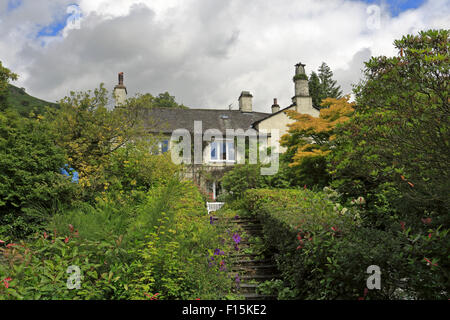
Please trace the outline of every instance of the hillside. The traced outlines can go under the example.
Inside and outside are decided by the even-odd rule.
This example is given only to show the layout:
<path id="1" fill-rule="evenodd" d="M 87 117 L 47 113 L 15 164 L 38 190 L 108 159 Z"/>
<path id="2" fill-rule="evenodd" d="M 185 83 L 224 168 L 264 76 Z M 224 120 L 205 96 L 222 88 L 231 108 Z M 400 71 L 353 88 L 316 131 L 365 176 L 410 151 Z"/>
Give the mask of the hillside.
<path id="1" fill-rule="evenodd" d="M 54 107 L 58 108 L 58 104 L 50 102 L 45 101 L 27 94 L 24 89 L 19 88 L 13 85 L 9 85 L 10 87 L 10 92 L 8 97 L 8 101 L 11 106 L 17 110 L 24 116 L 28 116 L 28 115 L 32 110 L 36 113 L 43 113 L 46 106 Z"/>

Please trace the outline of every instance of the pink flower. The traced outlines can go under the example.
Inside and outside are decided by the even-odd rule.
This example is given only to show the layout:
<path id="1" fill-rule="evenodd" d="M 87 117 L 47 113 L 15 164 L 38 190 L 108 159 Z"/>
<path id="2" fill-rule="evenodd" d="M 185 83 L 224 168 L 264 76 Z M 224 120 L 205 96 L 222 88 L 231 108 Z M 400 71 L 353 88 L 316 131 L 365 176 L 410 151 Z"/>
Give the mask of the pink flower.
<path id="1" fill-rule="evenodd" d="M 5 246 L 8 248 L 9 248 L 13 246 L 14 246 L 18 245 L 14 243 L 11 243 Z"/>
<path id="2" fill-rule="evenodd" d="M 404 221 L 400 221 L 400 223 L 402 230 L 405 230 L 405 222 Z"/>
<path id="3" fill-rule="evenodd" d="M 432 235 L 430 232 L 428 236 L 430 239 Z"/>
<path id="4" fill-rule="evenodd" d="M 425 258 L 424 259 L 427 263 L 427 265 L 438 266 L 438 264 L 433 264 L 429 259 Z"/>
<path id="5" fill-rule="evenodd" d="M 44 231 L 44 239 L 47 239 L 48 237 L 47 233 Z"/>
<path id="6" fill-rule="evenodd" d="M 425 224 L 430 224 L 432 220 L 432 218 L 425 218 L 427 219 L 422 218 L 421 221 Z"/>
<path id="7" fill-rule="evenodd" d="M 67 225 L 69 226 L 70 233 L 71 231 L 73 234 L 74 228 L 72 224 Z"/>
<path id="8" fill-rule="evenodd" d="M 69 239 L 69 237 L 66 237 L 64 240 L 65 243 L 68 243 Z"/>
<path id="9" fill-rule="evenodd" d="M 9 281 L 13 280 L 9 277 L 8 277 L 4 279 L 3 278 L 3 282 L 6 288 L 9 288 Z"/>
<path id="10" fill-rule="evenodd" d="M 0 244 L 4 244 L 6 242 L 4 241 L 0 240 Z"/>

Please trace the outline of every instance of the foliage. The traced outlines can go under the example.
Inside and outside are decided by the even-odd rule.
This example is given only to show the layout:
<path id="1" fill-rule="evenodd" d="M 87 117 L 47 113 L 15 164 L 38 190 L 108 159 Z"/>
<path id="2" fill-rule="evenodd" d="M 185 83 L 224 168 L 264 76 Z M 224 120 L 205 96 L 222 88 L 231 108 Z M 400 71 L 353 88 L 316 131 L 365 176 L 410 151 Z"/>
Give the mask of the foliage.
<path id="1" fill-rule="evenodd" d="M 434 217 L 448 228 L 449 224 L 449 153 L 448 133 L 450 116 L 449 111 L 449 30 L 431 30 L 421 32 L 417 35 L 408 35 L 394 42 L 400 53 L 398 57 L 374 57 L 365 65 L 365 79 L 356 89 L 357 106 L 355 116 L 337 132 L 336 147 L 330 157 L 330 171 L 334 179 L 333 185 L 348 199 L 362 193 L 367 199 L 367 208 L 373 222 L 383 228 L 389 226 L 391 217 L 399 216 L 411 223 L 419 224 L 420 218 L 428 216 Z"/>
<path id="2" fill-rule="evenodd" d="M 31 209 L 36 207 L 50 208 L 55 201 L 70 202 L 76 186 L 58 172 L 66 161 L 64 151 L 55 145 L 47 124 L 41 121 L 42 118 L 32 119 L 23 118 L 11 109 L 0 114 L 0 234 L 6 235 L 12 239 L 21 238 L 39 229 L 46 217 L 41 214 L 34 215 Z"/>
<path id="3" fill-rule="evenodd" d="M 110 112 L 106 107 L 108 102 L 106 89 L 102 85 L 93 91 L 81 92 L 71 92 L 69 96 L 60 101 L 61 110 L 48 110 L 47 119 L 56 137 L 56 144 L 64 149 L 68 157 L 69 164 L 79 173 L 81 185 L 90 186 L 95 183 L 96 175 L 101 173 L 111 154 L 132 140 L 144 136 L 137 111 L 131 108 L 116 108 Z"/>
<path id="4" fill-rule="evenodd" d="M 333 73 L 327 64 L 324 61 L 319 68 L 317 73 L 313 71 L 311 74 L 309 84 L 309 91 L 312 98 L 314 107 L 319 108 L 324 107 L 322 104 L 323 100 L 327 98 L 331 98 L 340 99 L 342 96 L 342 91 L 336 80 L 333 80 Z"/>
<path id="5" fill-rule="evenodd" d="M 171 160 L 170 153 L 158 154 L 152 154 L 152 150 L 155 147 L 153 141 L 140 141 L 134 144 L 129 144 L 119 149 L 110 156 L 109 162 L 104 168 L 104 173 L 103 177 L 105 190 L 112 190 L 123 193 L 133 191 L 147 191 L 154 187 L 166 184 L 178 174 L 179 168 Z"/>
<path id="6" fill-rule="evenodd" d="M 424 226 L 419 233 L 412 233 L 410 227 L 398 224 L 396 230 L 384 231 L 362 226 L 359 216 L 360 208 L 341 208 L 329 200 L 335 192 L 329 190 L 325 193 L 306 190 L 247 190 L 246 196 L 248 210 L 262 221 L 266 245 L 274 253 L 285 284 L 289 289 L 281 290 L 277 284 L 268 285 L 267 291 L 274 286 L 284 298 L 309 299 L 397 299 L 408 297 L 418 299 L 446 299 L 450 288 L 448 268 L 448 251 L 442 254 L 448 244 L 448 230 Z M 381 270 L 381 289 L 365 291 L 366 281 L 369 276 L 365 270 L 372 265 L 378 265 Z"/>
<path id="7" fill-rule="evenodd" d="M 51 231 L 39 234 L 33 239 L 12 245 L 0 244 L 5 261 L 0 261 L 0 279 L 10 279 L 7 287 L 0 283 L 0 299 L 186 299 L 219 299 L 227 296 L 231 286 L 231 280 L 226 273 L 208 266 L 208 257 L 220 246 L 218 229 L 211 225 L 199 193 L 192 184 L 173 180 L 167 184 L 156 187 L 142 200 L 137 202 L 130 200 L 124 203 L 100 200 L 95 206 L 85 204 L 62 210 L 56 215 L 48 227 Z M 70 265 L 80 266 L 82 277 L 81 288 L 70 290 L 66 287 L 68 275 L 66 271 Z"/>
<path id="8" fill-rule="evenodd" d="M 138 94 L 134 97 L 127 99 L 127 103 L 128 107 L 133 106 L 140 108 L 168 108 L 189 109 L 182 104 L 177 103 L 174 96 L 171 96 L 168 92 L 164 92 L 155 97 L 149 93 L 143 94 Z"/>
<path id="9" fill-rule="evenodd" d="M 287 111 L 287 116 L 296 121 L 288 125 L 289 129 L 287 134 L 283 135 L 281 139 L 281 145 L 287 147 L 286 153 L 290 158 L 290 167 L 298 167 L 300 179 L 310 184 L 324 186 L 328 183 L 328 176 L 326 170 L 326 155 L 330 153 L 333 146 L 334 135 L 337 125 L 341 124 L 348 120 L 354 111 L 354 104 L 348 102 L 349 97 L 347 96 L 340 99 L 326 98 L 322 104 L 325 108 L 321 109 L 319 117 L 317 118 L 307 114 L 302 114 L 291 110 Z"/>
<path id="10" fill-rule="evenodd" d="M 309 93 L 312 99 L 312 104 L 314 108 L 319 109 L 320 109 L 321 104 L 324 97 L 323 98 L 320 92 L 321 91 L 321 87 L 320 80 L 316 72 L 312 70 L 309 80 L 308 84 L 309 88 Z"/>
<path id="11" fill-rule="evenodd" d="M 308 80 L 308 79 L 307 75 L 303 74 L 297 74 L 293 77 L 293 81 L 300 80 Z"/>
<path id="12" fill-rule="evenodd" d="M 2 65 L 1 60 L 0 62 L 0 111 L 4 111 L 8 106 L 9 86 L 9 81 L 12 80 L 17 80 L 18 76 L 10 70 Z"/>
<path id="13" fill-rule="evenodd" d="M 12 108 L 18 111 L 21 116 L 29 117 L 32 113 L 32 116 L 37 115 L 44 115 L 46 111 L 46 107 L 59 108 L 58 104 L 45 101 L 32 96 L 26 93 L 24 88 L 19 88 L 15 86 L 10 84 L 9 86 L 8 105 Z"/>

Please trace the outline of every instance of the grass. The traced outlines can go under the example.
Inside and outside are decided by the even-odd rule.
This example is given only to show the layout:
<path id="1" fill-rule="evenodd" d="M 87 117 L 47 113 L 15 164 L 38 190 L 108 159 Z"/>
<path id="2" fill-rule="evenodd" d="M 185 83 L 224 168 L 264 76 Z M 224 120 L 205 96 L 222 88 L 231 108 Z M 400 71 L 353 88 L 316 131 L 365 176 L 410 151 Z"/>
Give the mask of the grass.
<path id="1" fill-rule="evenodd" d="M 27 94 L 23 88 L 19 88 L 13 85 L 8 85 L 10 86 L 10 90 L 8 98 L 8 103 L 22 115 L 27 117 L 31 111 L 37 114 L 43 114 L 46 106 L 57 108 L 60 106 L 58 104 L 46 101 L 40 99 Z"/>

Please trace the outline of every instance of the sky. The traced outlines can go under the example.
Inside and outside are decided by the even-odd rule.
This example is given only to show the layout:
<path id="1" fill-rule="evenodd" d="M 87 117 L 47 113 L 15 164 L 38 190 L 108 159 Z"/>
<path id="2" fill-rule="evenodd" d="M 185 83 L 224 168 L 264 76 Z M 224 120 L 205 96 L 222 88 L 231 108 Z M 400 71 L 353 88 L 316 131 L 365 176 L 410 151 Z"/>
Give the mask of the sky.
<path id="1" fill-rule="evenodd" d="M 73 91 L 93 90 L 102 82 L 110 92 L 117 83 L 117 74 L 124 71 L 124 80 L 129 96 L 139 93 L 157 94 L 166 91 L 175 96 L 177 101 L 192 108 L 237 109 L 240 91 L 250 91 L 253 95 L 254 111 L 269 112 L 274 97 L 282 107 L 288 106 L 294 93 L 293 77 L 295 64 L 304 62 L 308 74 L 317 70 L 322 62 L 326 62 L 334 73 L 334 77 L 345 93 L 351 93 L 353 85 L 359 82 L 364 64 L 372 56 L 392 56 L 398 54 L 392 43 L 404 35 L 432 28 L 450 28 L 450 0 L 200 0 L 0 0 L 0 61 L 20 77 L 14 84 L 25 89 L 30 94 L 49 101 L 57 101 Z"/>

